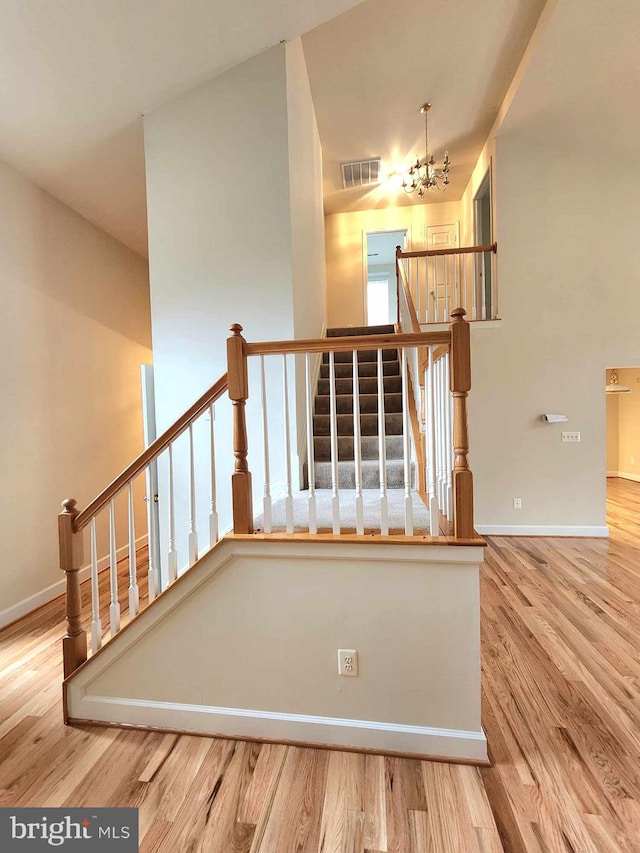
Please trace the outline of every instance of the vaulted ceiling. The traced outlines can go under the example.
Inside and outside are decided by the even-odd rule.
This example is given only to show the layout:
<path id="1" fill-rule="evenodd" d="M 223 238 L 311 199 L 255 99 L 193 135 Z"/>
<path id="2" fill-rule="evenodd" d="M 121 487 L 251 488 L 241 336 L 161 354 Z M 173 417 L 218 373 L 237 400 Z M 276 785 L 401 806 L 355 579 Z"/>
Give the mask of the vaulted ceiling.
<path id="1" fill-rule="evenodd" d="M 380 156 L 383 161 L 383 172 L 393 171 L 424 155 L 424 124 L 418 108 L 426 101 L 433 103 L 429 116 L 430 147 L 440 161 L 446 147 L 453 162 L 446 196 L 431 190 L 426 201 L 459 200 L 544 6 L 546 0 L 454 0 L 401 0 L 389 4 L 388 0 L 368 0 L 304 35 L 303 42 L 323 149 L 325 211 L 334 212 L 416 203 L 419 199 L 388 187 L 342 190 L 340 163 Z"/>
<path id="2" fill-rule="evenodd" d="M 417 108 L 426 98 L 434 104 L 429 125 L 435 153 L 448 146 L 453 163 L 447 199 L 459 198 L 545 0 L 397 0 L 235 0 L 233 4 L 217 0 L 108 0 L 68 0 L 48 3 L 41 0 L 3 0 L 0 10 L 0 158 L 141 255 L 147 252 L 144 156 L 141 115 L 178 96 L 267 47 L 302 34 L 324 154 L 325 206 L 328 211 L 359 209 L 414 201 L 403 194 L 392 198 L 383 190 L 341 190 L 340 162 L 379 154 L 391 169 L 422 153 L 422 122 Z"/>
<path id="3" fill-rule="evenodd" d="M 147 252 L 144 152 L 141 115 L 205 82 L 221 72 L 284 39 L 292 39 L 359 2 L 352 0 L 179 0 L 2 0 L 0 7 L 0 158 L 106 231 L 143 255 Z"/>

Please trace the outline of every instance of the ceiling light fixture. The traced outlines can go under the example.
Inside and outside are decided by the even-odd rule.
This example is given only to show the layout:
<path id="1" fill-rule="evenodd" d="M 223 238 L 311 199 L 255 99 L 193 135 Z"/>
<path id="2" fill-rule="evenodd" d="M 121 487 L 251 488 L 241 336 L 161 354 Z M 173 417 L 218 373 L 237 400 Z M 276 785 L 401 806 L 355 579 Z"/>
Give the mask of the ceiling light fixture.
<path id="1" fill-rule="evenodd" d="M 410 194 L 417 190 L 418 196 L 423 197 L 427 190 L 434 188 L 440 191 L 444 191 L 449 183 L 448 175 L 450 167 L 449 151 L 445 151 L 442 167 L 437 167 L 434 155 L 429 153 L 428 130 L 428 113 L 431 108 L 431 103 L 424 103 L 420 109 L 424 116 L 425 132 L 425 153 L 424 162 L 418 159 L 415 164 L 410 167 L 407 177 L 403 180 L 402 187 L 406 193 Z"/>
<path id="2" fill-rule="evenodd" d="M 607 384 L 605 389 L 606 393 L 631 393 L 631 389 L 626 386 L 619 383 L 618 378 L 617 369 L 612 369 L 610 376 L 610 380 L 609 384 Z"/>

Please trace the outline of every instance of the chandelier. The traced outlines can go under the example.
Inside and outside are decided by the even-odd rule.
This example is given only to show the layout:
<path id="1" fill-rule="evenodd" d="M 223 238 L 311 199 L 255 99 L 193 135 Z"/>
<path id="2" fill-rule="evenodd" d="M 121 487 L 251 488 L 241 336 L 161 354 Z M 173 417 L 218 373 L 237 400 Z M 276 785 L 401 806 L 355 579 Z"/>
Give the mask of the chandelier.
<path id="1" fill-rule="evenodd" d="M 425 132 L 425 154 L 424 161 L 418 160 L 409 168 L 408 175 L 403 178 L 402 187 L 406 193 L 410 194 L 417 191 L 418 196 L 423 197 L 427 190 L 434 188 L 440 191 L 444 191 L 449 183 L 448 175 L 450 166 L 449 151 L 445 151 L 442 167 L 437 167 L 434 155 L 429 153 L 428 132 L 428 112 L 431 107 L 431 103 L 424 103 L 420 109 L 424 116 Z"/>

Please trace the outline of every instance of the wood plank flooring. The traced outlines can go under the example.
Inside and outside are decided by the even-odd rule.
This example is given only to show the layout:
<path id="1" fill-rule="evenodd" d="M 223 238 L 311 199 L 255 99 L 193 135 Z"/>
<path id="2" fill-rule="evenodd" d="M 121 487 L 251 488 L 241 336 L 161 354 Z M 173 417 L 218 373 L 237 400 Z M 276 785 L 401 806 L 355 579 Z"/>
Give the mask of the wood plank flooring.
<path id="1" fill-rule="evenodd" d="M 608 481 L 610 540 L 492 538 L 482 572 L 484 723 L 494 766 L 485 769 L 359 754 L 134 731 L 62 725 L 60 638 L 64 631 L 61 599 L 48 605 L 0 632 L 0 805 L 125 805 L 139 807 L 142 851 L 208 851 L 224 853 L 471 853 L 478 851 L 635 851 L 640 847 L 640 484 L 619 480 Z M 126 564 L 122 565 L 122 604 L 126 619 Z M 107 624 L 107 595 L 102 594 L 103 620 Z"/>

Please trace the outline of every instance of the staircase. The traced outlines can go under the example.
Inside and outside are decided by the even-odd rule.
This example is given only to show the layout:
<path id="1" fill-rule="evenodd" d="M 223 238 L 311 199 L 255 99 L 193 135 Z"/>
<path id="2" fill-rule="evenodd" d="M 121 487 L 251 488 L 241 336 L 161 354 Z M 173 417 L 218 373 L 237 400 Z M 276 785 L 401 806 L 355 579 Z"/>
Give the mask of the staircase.
<path id="1" fill-rule="evenodd" d="M 358 360 L 359 405 L 362 455 L 362 489 L 380 488 L 378 407 L 377 350 L 360 350 Z M 402 488 L 404 484 L 402 390 L 402 380 L 398 349 L 386 349 L 382 351 L 384 394 L 386 468 L 387 487 L 391 489 Z M 340 489 L 355 489 L 354 437 L 353 352 L 335 352 L 335 378 L 338 460 L 338 485 Z M 329 354 L 324 352 L 315 400 L 313 423 L 315 485 L 317 489 L 332 489 L 331 452 Z M 395 333 L 393 325 L 335 328 L 327 330 L 327 337 L 363 336 Z"/>

